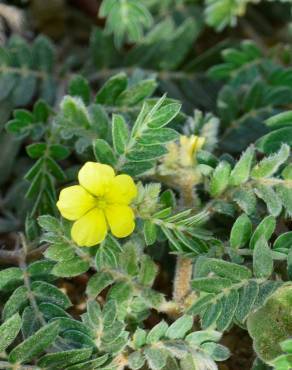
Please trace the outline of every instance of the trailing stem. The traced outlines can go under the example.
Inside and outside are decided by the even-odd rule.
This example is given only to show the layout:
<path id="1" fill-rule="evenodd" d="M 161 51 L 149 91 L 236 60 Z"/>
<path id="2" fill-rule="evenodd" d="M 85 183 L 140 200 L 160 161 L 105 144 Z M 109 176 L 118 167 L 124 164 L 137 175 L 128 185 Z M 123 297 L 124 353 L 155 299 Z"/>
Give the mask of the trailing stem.
<path id="1" fill-rule="evenodd" d="M 189 291 L 191 278 L 192 276 L 192 259 L 179 256 L 177 258 L 175 274 L 174 282 L 173 297 L 173 298 L 176 302 L 180 302 L 185 298 Z"/>
<path id="2" fill-rule="evenodd" d="M 174 281 L 173 292 L 173 298 L 175 302 L 180 302 L 186 297 L 189 292 L 190 288 L 190 283 L 192 276 L 193 262 L 191 258 L 187 258 L 182 256 L 177 257 L 176 265 Z M 184 207 L 189 206 L 187 207 L 193 206 L 194 198 L 193 184 L 194 183 L 190 182 L 185 184 L 181 188 L 181 194 L 182 206 Z"/>

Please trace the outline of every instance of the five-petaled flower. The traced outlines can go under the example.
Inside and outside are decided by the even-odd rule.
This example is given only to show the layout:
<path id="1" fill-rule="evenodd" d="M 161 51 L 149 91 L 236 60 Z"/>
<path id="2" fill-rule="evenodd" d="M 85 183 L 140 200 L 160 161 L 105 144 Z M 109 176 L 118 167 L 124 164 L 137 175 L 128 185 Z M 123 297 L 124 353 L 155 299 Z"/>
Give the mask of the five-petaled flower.
<path id="1" fill-rule="evenodd" d="M 62 216 L 68 220 L 75 221 L 72 227 L 71 232 L 72 239 L 80 246 L 85 246 L 90 247 L 100 243 L 104 240 L 109 228 L 113 235 L 119 238 L 125 237 L 129 235 L 134 231 L 135 225 L 135 219 L 133 210 L 129 205 L 137 195 L 137 188 L 132 178 L 128 175 L 122 174 L 116 176 L 112 167 L 101 163 L 87 162 L 80 170 L 78 175 L 79 185 L 71 186 L 61 190 L 57 206 Z"/>

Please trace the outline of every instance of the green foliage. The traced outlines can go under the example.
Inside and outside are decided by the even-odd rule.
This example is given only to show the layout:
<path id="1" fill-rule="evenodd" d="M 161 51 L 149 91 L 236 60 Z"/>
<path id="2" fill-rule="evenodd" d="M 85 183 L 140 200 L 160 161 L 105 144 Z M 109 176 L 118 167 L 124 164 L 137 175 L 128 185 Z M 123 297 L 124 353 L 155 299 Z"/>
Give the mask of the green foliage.
<path id="1" fill-rule="evenodd" d="M 180 104 L 176 103 L 167 103 L 165 96 L 152 105 L 145 103 L 137 117 L 132 129 L 130 133 L 128 133 L 127 125 L 122 116 L 114 115 L 112 125 L 112 137 L 115 152 L 114 153 L 107 142 L 97 139 L 94 144 L 95 160 L 110 164 L 118 170 L 136 176 L 142 174 L 146 171 L 151 169 L 155 164 L 155 160 L 163 156 L 167 151 L 164 146 L 167 142 L 175 140 L 178 135 L 175 130 L 164 128 L 169 122 L 173 120 L 180 110 Z M 133 100 L 133 95 L 129 92 Z M 114 84 L 111 88 L 115 89 Z M 109 90 L 108 94 L 112 95 Z"/>
<path id="2" fill-rule="evenodd" d="M 251 235 L 252 229 L 252 224 L 249 218 L 246 214 L 243 214 L 239 217 L 238 217 L 233 226 L 231 231 L 230 238 L 230 243 L 231 247 L 236 249 L 239 248 L 243 247 L 249 240 Z"/>
<path id="3" fill-rule="evenodd" d="M 99 14 L 102 17 L 107 17 L 107 23 L 106 28 L 108 32 L 115 32 L 115 40 L 118 46 L 120 46 L 126 34 L 130 42 L 137 42 L 142 38 L 143 32 L 143 27 L 149 28 L 152 23 L 152 19 L 151 15 L 147 9 L 144 5 L 132 0 L 104 0 L 101 6 Z"/>
<path id="4" fill-rule="evenodd" d="M 48 215 L 39 217 L 39 223 L 45 232 L 42 240 L 53 244 L 45 251 L 45 255 L 48 259 L 56 262 L 51 272 L 57 276 L 68 277 L 76 276 L 87 271 L 91 265 L 89 263 L 83 255 L 79 256 L 77 247 L 68 235 L 64 226 L 56 219 Z"/>
<path id="5" fill-rule="evenodd" d="M 254 256 L 256 264 L 253 270 L 255 278 L 252 277 L 252 272 L 244 266 L 229 262 L 203 257 L 199 258 L 196 265 L 196 273 L 195 278 L 192 282 L 192 288 L 200 293 L 200 297 L 193 303 L 188 312 L 195 315 L 200 315 L 202 327 L 206 329 L 210 327 L 216 327 L 218 331 L 223 331 L 230 327 L 233 321 L 242 323 L 243 325 L 250 312 L 254 311 L 261 300 L 263 303 L 271 293 L 276 289 L 277 285 L 272 281 L 264 280 L 269 276 L 264 276 L 258 272 L 258 265 L 262 266 L 258 258 L 263 262 L 264 254 L 258 255 L 261 251 L 256 251 Z M 211 272 L 213 276 L 209 276 Z"/>
<path id="6" fill-rule="evenodd" d="M 1 234 L 0 269 L 0 368 L 26 370 L 139 370 L 181 370 L 216 369 L 233 354 L 223 345 L 222 336 L 237 326 L 251 337 L 256 358 L 252 370 L 268 369 L 285 370 L 291 369 L 291 324 L 292 233 L 290 229 L 292 210 L 292 170 L 291 159 L 292 133 L 292 91 L 291 48 L 289 44 L 289 1 L 228 0 L 191 1 L 187 0 L 102 0 L 98 11 L 99 21 L 90 33 L 88 47 L 84 39 L 90 20 L 80 16 L 76 5 L 66 13 L 66 22 L 71 28 L 65 39 L 54 42 L 41 35 L 30 42 L 14 34 L 0 47 L 0 230 Z M 79 247 L 70 232 L 75 219 L 68 221 L 61 217 L 56 205 L 61 189 L 78 183 L 78 170 L 88 161 L 110 165 L 117 175 L 130 174 L 137 188 L 137 195 L 129 205 L 133 212 L 135 225 L 133 232 L 125 238 L 112 237 L 113 226 L 107 217 L 108 234 L 103 242 L 90 248 Z M 83 32 L 77 46 L 75 31 L 81 25 Z M 107 197 L 112 184 L 105 181 L 103 196 Z M 28 29 L 25 34 L 32 40 L 35 32 Z M 92 210 L 81 210 L 82 217 Z M 122 224 L 124 220 L 122 213 L 117 220 Z M 55 11 L 54 24 L 57 30 L 57 15 Z M 231 41 L 229 26 L 234 26 Z M 272 31 L 275 35 L 271 41 L 268 36 Z M 28 3 L 27 12 L 35 5 Z M 242 40 L 244 36 L 255 40 Z"/>
<path id="7" fill-rule="evenodd" d="M 229 204 L 234 208 L 234 202 L 248 215 L 256 214 L 258 208 L 262 202 L 266 205 L 268 213 L 275 217 L 279 215 L 284 207 L 288 215 L 291 211 L 290 197 L 291 195 L 290 179 L 286 174 L 289 168 L 289 161 L 290 149 L 287 144 L 283 144 L 277 152 L 265 157 L 255 165 L 252 160 L 254 155 L 254 150 L 251 146 L 246 150 L 240 159 L 234 165 L 233 170 L 229 162 L 221 160 L 214 170 L 210 165 L 210 171 L 205 172 L 210 178 L 209 187 L 210 195 L 219 199 L 223 198 L 225 205 Z M 229 214 L 229 208 L 220 208 L 218 212 Z M 282 172 L 278 171 L 281 167 Z M 286 165 L 288 169 L 285 171 Z M 236 182 L 234 179 L 236 174 Z"/>
<path id="8" fill-rule="evenodd" d="M 283 352 L 288 353 L 286 354 L 281 355 L 274 360 L 273 361 L 272 363 L 276 370 L 288 370 L 290 366 L 291 368 L 292 363 L 292 359 L 291 354 L 292 350 L 291 349 L 291 339 L 288 339 L 280 343 L 281 348 Z"/>
<path id="9" fill-rule="evenodd" d="M 280 343 L 286 339 L 288 339 L 291 334 L 291 285 L 288 284 L 283 286 L 272 295 L 267 301 L 264 306 L 260 308 L 248 318 L 248 329 L 250 334 L 254 340 L 254 344 L 256 352 L 264 361 L 269 362 L 281 354 L 281 350 Z M 276 311 L 281 311 L 281 316 L 274 315 Z"/>
<path id="10" fill-rule="evenodd" d="M 214 361 L 222 361 L 229 357 L 229 352 L 222 346 L 216 343 L 221 337 L 221 333 L 210 330 L 199 331 L 189 334 L 186 333 L 191 329 L 193 319 L 189 316 L 183 316 L 169 326 L 163 321 L 152 328 L 148 333 L 144 331 L 142 336 L 142 332 L 137 332 L 133 335 L 140 338 L 139 342 L 136 342 L 135 351 L 131 354 L 130 367 L 132 370 L 140 368 L 146 361 L 150 369 L 160 369 L 164 368 L 169 358 L 175 358 L 182 359 L 181 364 L 182 367 L 186 357 L 191 361 L 200 361 L 201 364 L 210 363 L 214 366 Z M 153 344 L 159 341 L 160 345 L 158 348 Z M 185 343 L 182 339 L 185 338 Z"/>
<path id="11" fill-rule="evenodd" d="M 219 93 L 217 105 L 219 115 L 225 128 L 225 132 L 223 136 L 223 149 L 233 152 L 240 152 L 250 143 L 263 136 L 257 143 L 257 147 L 266 153 L 276 152 L 283 142 L 290 142 L 289 128 L 285 127 L 262 136 L 267 133 L 267 129 L 263 123 L 265 119 L 275 114 L 284 109 L 291 100 L 290 69 L 280 64 L 270 56 L 264 55 L 261 49 L 254 43 L 250 41 L 243 41 L 239 48 L 231 48 L 225 49 L 222 53 L 224 63 L 212 67 L 209 71 L 209 75 L 215 79 L 224 79 L 226 82 Z M 242 137 L 241 146 L 234 144 L 234 139 L 239 133 Z"/>
<path id="12" fill-rule="evenodd" d="M 214 197 L 220 195 L 225 190 L 228 185 L 230 173 L 230 165 L 227 161 L 223 161 L 218 164 L 213 173 L 213 175 L 210 184 L 210 195 Z"/>
<path id="13" fill-rule="evenodd" d="M 273 270 L 273 261 L 272 252 L 263 236 L 256 243 L 254 248 L 253 259 L 253 267 L 254 273 L 257 278 L 268 278 L 271 274 Z"/>
<path id="14" fill-rule="evenodd" d="M 0 346 L 1 352 L 2 352 L 11 344 L 18 334 L 21 328 L 21 319 L 18 313 L 14 315 L 6 321 L 1 325 L 0 330 L 1 337 Z"/>
<path id="15" fill-rule="evenodd" d="M 14 36 L 10 38 L 7 47 L 1 47 L 0 83 L 1 89 L 0 100 L 3 105 L 6 100 L 13 107 L 27 106 L 30 103 L 37 91 L 38 96 L 51 103 L 53 103 L 56 86 L 56 82 L 53 73 L 55 62 L 55 51 L 51 42 L 46 37 L 41 36 L 36 39 L 31 48 L 25 40 L 18 36 Z"/>
<path id="16" fill-rule="evenodd" d="M 257 0 L 206 0 L 206 7 L 205 11 L 206 19 L 206 23 L 214 27 L 219 31 L 229 25 L 233 27 L 236 23 L 238 16 L 242 16 L 245 13 L 247 5 L 252 2 L 256 2 Z"/>
<path id="17" fill-rule="evenodd" d="M 12 363 L 22 363 L 32 359 L 36 356 L 43 352 L 46 348 L 52 344 L 56 338 L 58 334 L 58 322 L 54 322 L 49 324 L 48 324 L 42 328 L 30 337 L 24 341 L 19 345 L 13 349 L 9 355 L 9 361 Z"/>
<path id="18" fill-rule="evenodd" d="M 161 71 L 165 70 L 175 70 L 185 61 L 188 54 L 192 49 L 193 42 L 196 40 L 202 29 L 202 23 L 198 17 L 198 12 L 191 7 L 188 14 L 178 9 L 179 13 L 180 19 L 169 16 L 159 20 L 144 36 L 140 41 L 131 48 L 127 50 L 123 50 L 124 56 L 123 64 L 126 66 L 133 66 L 134 68 L 138 65 L 143 68 L 148 68 Z M 96 68 L 121 67 L 117 62 L 117 58 L 121 50 L 115 50 L 115 45 L 111 37 L 109 37 L 107 32 L 97 27 L 91 35 L 91 44 L 92 64 Z M 181 78 L 185 78 L 184 74 L 182 74 Z"/>
<path id="19" fill-rule="evenodd" d="M 149 240 L 149 224 L 152 229 L 152 234 L 154 228 L 154 238 L 151 234 L 151 245 L 155 237 L 156 239 L 159 228 L 168 240 L 173 253 L 194 256 L 208 251 L 209 244 L 212 240 L 212 235 L 202 227 L 208 218 L 208 214 L 203 212 L 198 214 L 192 215 L 190 209 L 173 215 L 171 215 L 171 209 L 167 208 L 152 215 L 150 219 L 145 222 L 144 233 L 145 241 Z"/>

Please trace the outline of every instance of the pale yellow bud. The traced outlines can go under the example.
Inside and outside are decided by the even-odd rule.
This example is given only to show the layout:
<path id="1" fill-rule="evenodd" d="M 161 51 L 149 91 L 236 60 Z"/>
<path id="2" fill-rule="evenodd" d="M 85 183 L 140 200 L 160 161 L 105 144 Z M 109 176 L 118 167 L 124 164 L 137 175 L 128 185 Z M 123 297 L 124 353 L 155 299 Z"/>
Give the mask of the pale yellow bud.
<path id="1" fill-rule="evenodd" d="M 205 138 L 194 135 L 189 136 L 181 135 L 180 138 L 180 160 L 182 165 L 186 167 L 188 166 L 192 166 L 195 162 L 195 156 L 197 152 L 198 151 L 202 148 L 205 142 Z"/>

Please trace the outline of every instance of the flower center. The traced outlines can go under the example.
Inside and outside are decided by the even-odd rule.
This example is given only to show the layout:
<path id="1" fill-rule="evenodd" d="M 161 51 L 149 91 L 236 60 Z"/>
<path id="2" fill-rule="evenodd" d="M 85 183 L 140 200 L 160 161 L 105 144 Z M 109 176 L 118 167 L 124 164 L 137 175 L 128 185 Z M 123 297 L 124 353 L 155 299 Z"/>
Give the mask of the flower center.
<path id="1" fill-rule="evenodd" d="M 107 203 L 105 199 L 102 197 L 98 198 L 97 197 L 95 201 L 96 203 L 96 207 L 100 209 L 102 209 L 106 208 Z"/>

